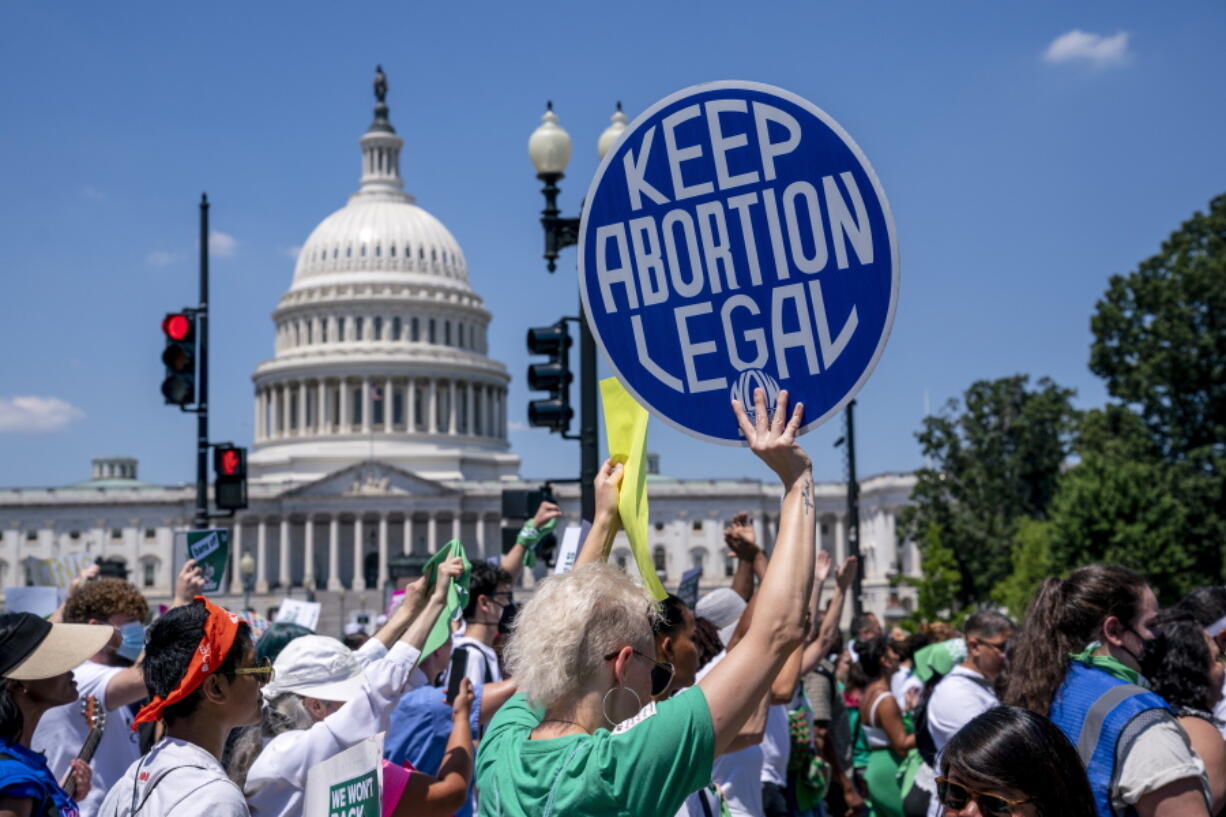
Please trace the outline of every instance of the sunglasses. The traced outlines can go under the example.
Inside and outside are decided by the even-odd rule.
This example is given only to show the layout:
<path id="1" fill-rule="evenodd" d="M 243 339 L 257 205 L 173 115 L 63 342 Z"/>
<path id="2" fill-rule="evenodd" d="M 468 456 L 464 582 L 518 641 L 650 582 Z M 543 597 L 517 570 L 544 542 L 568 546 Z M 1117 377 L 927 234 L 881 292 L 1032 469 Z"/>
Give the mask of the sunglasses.
<path id="1" fill-rule="evenodd" d="M 970 801 L 974 800 L 980 813 L 988 817 L 1009 817 L 1017 806 L 1030 802 L 1029 799 L 1013 800 L 996 795 L 971 790 L 944 777 L 936 778 L 938 798 L 946 808 L 958 811 L 964 810 Z"/>
<path id="2" fill-rule="evenodd" d="M 637 650 L 633 650 L 633 654 L 650 662 L 652 666 L 650 673 L 651 685 L 651 697 L 657 697 L 665 691 L 671 682 L 675 672 L 675 668 L 671 663 L 659 662 Z M 605 656 L 604 661 L 614 660 L 621 652 L 616 651 Z"/>
<path id="3" fill-rule="evenodd" d="M 275 676 L 275 672 L 272 664 L 270 660 L 266 658 L 255 665 L 250 667 L 239 668 L 234 670 L 234 675 L 252 675 L 261 686 L 271 682 Z"/>

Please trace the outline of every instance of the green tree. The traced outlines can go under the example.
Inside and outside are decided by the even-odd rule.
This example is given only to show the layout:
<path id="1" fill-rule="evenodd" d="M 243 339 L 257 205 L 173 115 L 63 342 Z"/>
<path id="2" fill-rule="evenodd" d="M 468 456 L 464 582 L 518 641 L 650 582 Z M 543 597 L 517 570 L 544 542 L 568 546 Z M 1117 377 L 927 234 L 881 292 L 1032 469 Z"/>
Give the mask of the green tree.
<path id="1" fill-rule="evenodd" d="M 1058 573 L 1057 563 L 1052 553 L 1051 540 L 1051 522 L 1027 517 L 1021 517 L 1017 522 L 1013 544 L 1011 573 L 994 587 L 992 594 L 994 600 L 1006 608 L 1011 616 L 1020 621 L 1040 584 L 1048 577 Z"/>
<path id="2" fill-rule="evenodd" d="M 943 543 L 940 525 L 931 521 L 923 534 L 919 546 L 923 556 L 923 578 L 897 576 L 896 583 L 917 587 L 917 602 L 915 610 L 899 623 L 906 628 L 915 630 L 919 625 L 939 619 L 947 620 L 958 607 L 958 594 L 961 583 L 958 562 L 952 549 Z"/>
<path id="3" fill-rule="evenodd" d="M 1208 214 L 1197 212 L 1164 242 L 1159 253 L 1143 262 L 1129 275 L 1114 275 L 1090 322 L 1095 339 L 1091 347 L 1090 370 L 1105 380 L 1109 393 L 1139 414 L 1166 461 L 1174 462 L 1191 458 L 1220 469 L 1226 454 L 1226 194 L 1212 199 Z"/>
<path id="4" fill-rule="evenodd" d="M 1109 393 L 1120 402 L 1086 414 L 1075 446 L 1081 461 L 1064 476 L 1052 513 L 1052 547 L 1061 565 L 1113 560 L 1145 572 L 1167 601 L 1196 586 L 1221 580 L 1226 539 L 1226 198 L 1225 194 L 1211 201 L 1208 213 L 1197 212 L 1164 242 L 1159 252 L 1127 275 L 1114 275 L 1092 318 L 1091 371 L 1105 379 Z"/>
<path id="5" fill-rule="evenodd" d="M 920 585 L 923 592 L 931 560 L 944 557 L 932 550 L 925 534 L 935 525 L 940 534 L 937 541 L 953 554 L 959 577 L 950 612 L 990 600 L 993 587 L 1011 573 L 1013 545 L 1018 519 L 1044 516 L 1055 493 L 1060 470 L 1069 453 L 1078 415 L 1071 405 L 1072 392 L 1043 377 L 1031 389 L 1027 375 L 973 383 L 960 402 L 951 400 L 940 415 L 927 417 L 917 437 L 930 466 L 919 470 L 910 508 L 903 515 L 903 536 L 918 542 L 926 574 Z"/>

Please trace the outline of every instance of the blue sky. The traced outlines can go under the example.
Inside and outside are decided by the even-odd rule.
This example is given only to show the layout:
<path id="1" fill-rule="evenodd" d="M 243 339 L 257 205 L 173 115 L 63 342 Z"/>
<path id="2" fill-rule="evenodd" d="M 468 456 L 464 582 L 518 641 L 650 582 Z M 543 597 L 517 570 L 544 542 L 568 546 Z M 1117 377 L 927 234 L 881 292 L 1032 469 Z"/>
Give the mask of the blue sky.
<path id="1" fill-rule="evenodd" d="M 847 128 L 873 163 L 894 211 L 902 260 L 902 294 L 890 344 L 860 399 L 857 420 L 861 473 L 904 470 L 921 464 L 914 438 L 927 396 L 934 409 L 975 380 L 1025 372 L 1075 387 L 1082 406 L 1102 404 L 1105 390 L 1087 369 L 1090 315 L 1111 274 L 1130 271 L 1188 216 L 1226 188 L 1225 7 L 1219 2 L 916 2 L 810 2 L 789 3 L 249 3 L 3 4 L 0 8 L 0 212 L 4 224 L 0 276 L 0 485 L 56 485 L 87 478 L 89 458 L 113 453 L 140 457 L 142 478 L 168 483 L 192 479 L 193 418 L 161 405 L 160 316 L 194 300 L 196 200 L 207 189 L 221 240 L 214 258 L 213 439 L 251 440 L 251 371 L 272 353 L 271 311 L 292 278 L 291 250 L 357 186 L 358 138 L 370 121 L 372 67 L 381 62 L 389 77 L 392 120 L 406 142 L 402 162 L 407 188 L 449 227 L 464 248 L 474 286 L 495 315 L 490 341 L 515 377 L 511 393 L 512 442 L 530 476 L 564 476 L 577 470 L 576 445 L 519 425 L 525 417 L 523 330 L 575 311 L 574 250 L 551 278 L 540 261 L 539 194 L 525 144 L 549 98 L 576 142 L 561 201 L 574 215 L 596 164 L 594 145 L 618 99 L 632 115 L 677 89 L 705 80 L 750 79 L 776 84 L 814 101 Z M 749 454 L 693 440 L 656 423 L 649 442 L 673 476 L 764 476 Z M 843 462 L 831 445 L 842 429 L 834 421 L 806 437 L 820 479 L 840 479 Z"/>

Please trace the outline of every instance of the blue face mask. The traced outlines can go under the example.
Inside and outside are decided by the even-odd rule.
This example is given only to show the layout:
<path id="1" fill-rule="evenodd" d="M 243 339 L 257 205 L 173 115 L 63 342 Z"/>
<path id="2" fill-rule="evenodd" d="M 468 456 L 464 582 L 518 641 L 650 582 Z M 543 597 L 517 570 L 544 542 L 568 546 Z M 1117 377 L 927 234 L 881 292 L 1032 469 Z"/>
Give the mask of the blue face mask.
<path id="1" fill-rule="evenodd" d="M 120 627 L 121 643 L 116 650 L 116 654 L 130 661 L 135 661 L 145 647 L 145 625 L 140 622 L 131 622 Z"/>

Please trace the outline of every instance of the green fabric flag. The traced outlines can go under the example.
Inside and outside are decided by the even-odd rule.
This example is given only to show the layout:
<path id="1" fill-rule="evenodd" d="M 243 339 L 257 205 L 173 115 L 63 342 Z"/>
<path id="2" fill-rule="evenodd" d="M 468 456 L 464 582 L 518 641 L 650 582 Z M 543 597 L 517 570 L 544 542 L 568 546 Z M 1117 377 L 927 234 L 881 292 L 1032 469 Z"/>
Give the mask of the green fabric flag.
<path id="1" fill-rule="evenodd" d="M 448 559 L 458 557 L 463 560 L 463 573 L 450 585 L 445 606 L 426 640 L 419 661 L 423 661 L 448 640 L 451 636 L 451 622 L 462 614 L 468 602 L 471 574 L 471 565 L 462 542 L 457 539 L 449 542 L 433 555 L 423 568 L 423 572 L 427 579 L 427 593 L 431 592 L 435 585 L 439 564 Z"/>
<path id="2" fill-rule="evenodd" d="M 959 638 L 928 645 L 918 650 L 913 656 L 913 675 L 926 684 L 936 673 L 943 676 L 948 674 L 954 666 L 963 662 L 966 657 L 966 644 L 964 639 Z"/>

